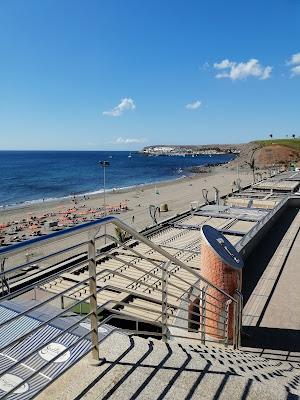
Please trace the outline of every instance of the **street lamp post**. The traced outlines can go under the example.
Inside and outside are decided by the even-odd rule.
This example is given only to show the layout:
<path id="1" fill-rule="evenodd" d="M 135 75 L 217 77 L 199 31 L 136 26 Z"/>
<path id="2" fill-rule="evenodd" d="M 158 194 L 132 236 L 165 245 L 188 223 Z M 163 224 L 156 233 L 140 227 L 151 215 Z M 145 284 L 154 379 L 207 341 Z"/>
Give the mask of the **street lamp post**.
<path id="1" fill-rule="evenodd" d="M 103 170 L 103 182 L 104 194 L 103 198 L 104 202 L 104 216 L 106 216 L 106 168 L 109 167 L 110 163 L 108 161 L 104 160 L 103 160 L 98 163 L 102 166 Z M 105 245 L 106 243 L 106 223 L 104 226 L 105 240 Z"/>

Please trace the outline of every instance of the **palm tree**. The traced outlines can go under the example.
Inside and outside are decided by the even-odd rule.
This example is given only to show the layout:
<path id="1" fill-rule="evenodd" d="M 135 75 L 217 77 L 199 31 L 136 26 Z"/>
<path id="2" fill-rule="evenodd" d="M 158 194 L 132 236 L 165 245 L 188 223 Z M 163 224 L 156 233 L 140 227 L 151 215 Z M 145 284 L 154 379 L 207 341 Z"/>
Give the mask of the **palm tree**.
<path id="1" fill-rule="evenodd" d="M 293 139 L 295 139 L 295 134 L 292 134 Z"/>
<path id="2" fill-rule="evenodd" d="M 129 236 L 127 232 L 118 227 L 115 227 L 115 231 L 116 237 L 121 243 L 125 242 L 126 238 L 127 240 Z"/>
<path id="3" fill-rule="evenodd" d="M 270 138 L 272 139 L 273 138 L 273 134 L 269 134 Z"/>

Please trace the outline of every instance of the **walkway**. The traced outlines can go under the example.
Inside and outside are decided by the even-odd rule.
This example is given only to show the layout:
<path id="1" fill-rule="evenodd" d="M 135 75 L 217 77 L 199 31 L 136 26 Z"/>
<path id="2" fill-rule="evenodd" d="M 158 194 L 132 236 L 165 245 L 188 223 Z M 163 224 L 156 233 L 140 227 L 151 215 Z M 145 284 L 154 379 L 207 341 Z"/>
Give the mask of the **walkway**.
<path id="1" fill-rule="evenodd" d="M 300 257 L 300 213 L 298 212 L 265 269 L 244 308 L 243 321 L 244 332 L 245 334 L 243 342 L 247 345 L 253 347 L 260 347 L 263 351 L 264 356 L 268 353 L 276 354 L 282 359 L 287 359 L 291 361 L 300 361 L 300 292 L 299 288 L 300 276 L 300 267 L 299 263 Z M 256 252 L 256 256 L 259 257 L 259 252 Z"/>

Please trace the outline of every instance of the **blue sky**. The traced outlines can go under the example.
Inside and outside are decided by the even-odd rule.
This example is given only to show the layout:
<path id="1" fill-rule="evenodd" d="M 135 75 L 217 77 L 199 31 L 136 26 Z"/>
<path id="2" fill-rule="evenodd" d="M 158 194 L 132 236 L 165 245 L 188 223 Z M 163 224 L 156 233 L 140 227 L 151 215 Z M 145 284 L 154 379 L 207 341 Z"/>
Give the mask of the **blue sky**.
<path id="1" fill-rule="evenodd" d="M 73 0 L 0 0 L 0 149 L 80 149 L 84 150 L 105 149 L 139 149 L 145 145 L 166 144 L 238 143 L 266 137 L 272 132 L 275 138 L 291 134 L 300 135 L 300 0 L 209 1 L 129 0 L 83 1 Z"/>

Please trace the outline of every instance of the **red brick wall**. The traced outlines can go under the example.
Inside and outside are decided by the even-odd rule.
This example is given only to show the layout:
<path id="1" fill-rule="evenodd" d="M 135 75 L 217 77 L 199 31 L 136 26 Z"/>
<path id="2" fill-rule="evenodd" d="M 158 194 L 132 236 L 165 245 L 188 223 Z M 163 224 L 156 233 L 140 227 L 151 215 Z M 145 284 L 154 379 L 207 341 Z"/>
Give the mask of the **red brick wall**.
<path id="1" fill-rule="evenodd" d="M 203 240 L 201 248 L 201 275 L 203 276 L 216 286 L 220 288 L 225 292 L 232 296 L 238 287 L 238 271 L 226 265 L 207 243 Z M 206 307 L 206 332 L 208 335 L 220 338 L 224 338 L 224 323 L 225 313 L 221 310 L 225 310 L 225 303 L 228 298 L 213 288 L 208 288 L 206 298 L 207 302 Z M 228 336 L 231 340 L 233 336 L 233 304 L 230 305 L 228 328 Z"/>

